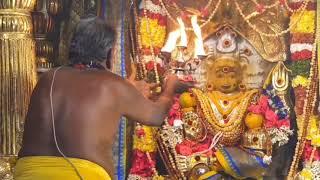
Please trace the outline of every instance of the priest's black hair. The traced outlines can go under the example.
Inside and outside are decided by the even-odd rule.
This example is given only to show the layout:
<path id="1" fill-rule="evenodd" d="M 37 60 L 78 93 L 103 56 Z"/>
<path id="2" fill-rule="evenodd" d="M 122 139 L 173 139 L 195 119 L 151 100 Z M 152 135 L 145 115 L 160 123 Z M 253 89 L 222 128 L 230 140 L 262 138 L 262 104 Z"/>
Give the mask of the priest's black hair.
<path id="1" fill-rule="evenodd" d="M 88 17 L 90 18 L 81 19 L 77 26 L 72 38 L 69 51 L 69 59 L 72 64 L 79 64 L 77 63 L 87 64 L 108 61 L 110 61 L 110 56 L 113 45 L 115 38 L 115 31 L 107 24 L 105 20 L 99 17 Z M 111 62 L 106 62 L 109 63 Z"/>

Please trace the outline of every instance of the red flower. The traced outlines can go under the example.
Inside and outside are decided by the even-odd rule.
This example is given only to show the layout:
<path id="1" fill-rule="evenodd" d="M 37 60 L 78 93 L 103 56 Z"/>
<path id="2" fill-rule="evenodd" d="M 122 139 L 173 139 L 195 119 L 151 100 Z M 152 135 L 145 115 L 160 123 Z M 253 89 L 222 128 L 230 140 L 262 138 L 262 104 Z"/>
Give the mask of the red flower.
<path id="1" fill-rule="evenodd" d="M 291 54 L 291 57 L 292 61 L 308 60 L 312 58 L 312 52 L 308 50 L 301 50 L 303 51 L 296 52 Z"/>
<path id="2" fill-rule="evenodd" d="M 176 145 L 176 149 L 177 153 L 182 154 L 180 155 L 188 156 L 192 154 L 193 153 L 193 149 L 192 148 L 195 144 L 194 142 L 186 140 L 185 140 L 181 143 Z"/>
<path id="3" fill-rule="evenodd" d="M 154 70 L 154 61 L 150 61 L 146 64 L 146 68 L 149 72 L 150 71 Z"/>
<path id="4" fill-rule="evenodd" d="M 153 166 L 155 162 L 155 154 L 153 153 L 149 153 L 151 158 L 151 163 L 149 160 L 146 153 L 143 152 L 138 150 L 134 150 L 133 153 L 132 167 L 130 170 L 130 174 L 134 174 L 138 175 L 142 177 L 152 177 L 154 173 L 152 169 Z"/>
<path id="5" fill-rule="evenodd" d="M 166 26 L 167 22 L 166 18 L 164 18 L 163 16 L 159 18 L 159 25 L 164 26 Z"/>
<path id="6" fill-rule="evenodd" d="M 259 3 L 256 7 L 256 11 L 260 13 L 262 13 L 266 10 L 265 9 L 264 5 L 260 4 Z"/>
<path id="7" fill-rule="evenodd" d="M 278 129 L 279 128 L 282 127 L 286 127 L 290 128 L 290 120 L 286 119 L 284 120 L 279 120 L 277 124 Z"/>
<path id="8" fill-rule="evenodd" d="M 144 135 L 145 137 L 145 132 L 143 128 L 140 128 L 136 130 L 136 133 L 139 138 L 143 137 Z"/>
<path id="9" fill-rule="evenodd" d="M 311 143 L 310 141 L 306 141 L 306 142 L 303 154 L 303 160 L 306 161 L 310 161 L 311 155 L 314 147 L 310 145 L 312 144 Z M 314 153 L 313 159 L 311 160 L 315 161 L 319 161 L 320 159 L 320 154 L 319 149 L 316 149 Z"/>
<path id="10" fill-rule="evenodd" d="M 203 17 L 207 17 L 209 14 L 208 8 L 203 8 L 201 11 L 201 16 Z"/>
<path id="11" fill-rule="evenodd" d="M 185 156 L 188 156 L 192 154 L 192 148 L 189 146 L 182 144 L 178 144 L 176 147 L 176 149 L 177 153 Z"/>

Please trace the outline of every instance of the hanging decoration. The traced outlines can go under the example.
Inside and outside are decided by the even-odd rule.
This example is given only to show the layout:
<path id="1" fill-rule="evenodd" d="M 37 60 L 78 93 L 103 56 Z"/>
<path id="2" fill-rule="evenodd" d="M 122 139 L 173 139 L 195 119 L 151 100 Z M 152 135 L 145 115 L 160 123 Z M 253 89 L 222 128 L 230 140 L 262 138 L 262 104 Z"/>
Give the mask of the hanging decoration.
<path id="1" fill-rule="evenodd" d="M 160 84 L 164 73 L 164 69 L 162 61 L 159 57 L 161 48 L 162 48 L 165 42 L 166 32 L 166 16 L 158 0 L 142 0 L 139 13 L 136 13 L 136 2 L 133 2 L 133 6 L 135 15 L 136 27 L 135 26 L 136 32 L 135 36 L 136 38 L 137 49 L 134 53 L 133 58 L 137 63 L 141 64 L 140 79 L 146 78 L 148 82 Z M 141 125 L 137 123 L 135 127 L 133 139 L 133 149 L 132 166 L 130 170 L 128 179 L 163 179 L 158 174 L 155 167 L 156 163 L 155 159 L 157 150 L 155 135 L 156 129 L 151 127 Z M 160 86 L 157 91 L 157 93 L 161 91 Z"/>
<path id="2" fill-rule="evenodd" d="M 316 55 L 316 47 L 318 39 L 316 28 L 316 2 L 312 1 L 304 11 L 301 18 L 296 12 L 293 12 L 290 18 L 290 22 L 294 22 L 299 18 L 299 24 L 290 30 L 291 40 L 290 50 L 293 75 L 292 86 L 294 89 L 296 99 L 295 106 L 295 110 L 297 118 L 298 128 L 298 139 L 293 160 L 289 173 L 289 177 L 292 178 L 299 175 L 301 178 L 314 179 L 319 176 L 319 171 L 313 171 L 319 167 L 316 162 L 319 162 L 319 157 L 320 149 L 318 149 L 320 140 L 320 134 L 318 125 L 319 118 L 314 113 L 317 98 L 318 78 L 318 67 Z M 298 173 L 296 172 L 300 161 L 302 161 L 304 165 L 304 169 Z M 288 5 L 291 6 L 293 11 L 297 10 L 297 2 Z"/>

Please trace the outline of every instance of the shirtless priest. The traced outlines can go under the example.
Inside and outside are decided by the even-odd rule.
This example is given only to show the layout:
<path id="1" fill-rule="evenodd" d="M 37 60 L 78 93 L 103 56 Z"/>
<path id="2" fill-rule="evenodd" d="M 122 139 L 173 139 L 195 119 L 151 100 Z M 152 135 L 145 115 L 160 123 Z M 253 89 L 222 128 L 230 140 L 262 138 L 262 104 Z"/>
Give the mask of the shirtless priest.
<path id="1" fill-rule="evenodd" d="M 147 100 L 150 90 L 150 85 L 132 80 L 125 80 L 107 70 L 112 58 L 112 49 L 115 32 L 106 25 L 104 21 L 98 18 L 88 18 L 80 21 L 71 43 L 70 52 L 70 60 L 74 66 L 70 67 L 59 67 L 43 75 L 34 90 L 25 123 L 23 142 L 15 170 L 15 180 L 66 179 L 106 180 L 111 179 L 113 174 L 112 147 L 118 127 L 120 117 L 125 116 L 130 120 L 135 120 L 143 124 L 160 127 L 168 111 L 176 89 L 181 85 L 175 76 L 167 75 L 163 93 L 156 101 Z"/>

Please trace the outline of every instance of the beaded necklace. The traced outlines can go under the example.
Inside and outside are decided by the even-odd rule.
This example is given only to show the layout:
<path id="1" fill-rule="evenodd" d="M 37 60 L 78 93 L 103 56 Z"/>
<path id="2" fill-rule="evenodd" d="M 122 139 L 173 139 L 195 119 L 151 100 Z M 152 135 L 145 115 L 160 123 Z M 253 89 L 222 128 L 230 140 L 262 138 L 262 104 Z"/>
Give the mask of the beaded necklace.
<path id="1" fill-rule="evenodd" d="M 212 134 L 216 134 L 221 131 L 223 134 L 221 138 L 221 143 L 225 145 L 235 145 L 239 141 L 242 134 L 243 134 L 244 130 L 243 118 L 250 103 L 253 98 L 258 92 L 257 90 L 254 90 L 247 92 L 245 97 L 241 103 L 230 114 L 228 122 L 225 122 L 218 113 L 213 107 L 211 103 L 209 98 L 200 90 L 196 89 L 192 89 L 193 94 L 196 96 L 199 104 L 198 111 L 203 117 L 203 119 Z"/>
<path id="2" fill-rule="evenodd" d="M 218 9 L 219 8 L 222 1 L 223 0 L 218 0 L 218 1 L 215 7 L 211 13 L 209 17 L 206 21 L 201 24 L 200 23 L 200 28 L 202 28 L 208 24 L 212 19 L 215 15 Z M 173 17 L 170 13 L 165 4 L 163 1 L 164 0 L 159 0 L 161 5 L 169 19 L 177 25 L 179 25 L 179 24 L 175 18 L 173 18 Z M 205 5 L 205 9 L 208 9 L 212 2 L 212 0 L 210 0 L 206 6 Z M 189 27 L 184 28 L 188 31 L 193 31 L 193 28 Z"/>

